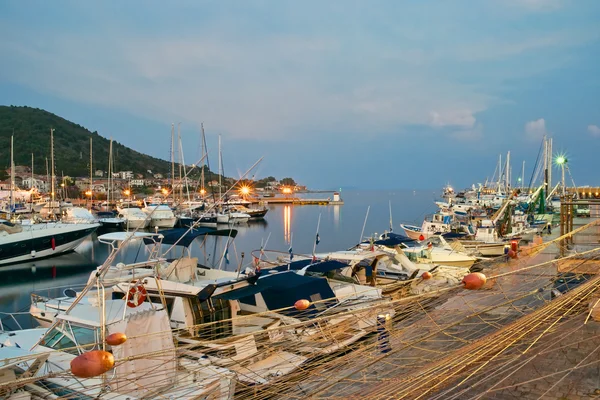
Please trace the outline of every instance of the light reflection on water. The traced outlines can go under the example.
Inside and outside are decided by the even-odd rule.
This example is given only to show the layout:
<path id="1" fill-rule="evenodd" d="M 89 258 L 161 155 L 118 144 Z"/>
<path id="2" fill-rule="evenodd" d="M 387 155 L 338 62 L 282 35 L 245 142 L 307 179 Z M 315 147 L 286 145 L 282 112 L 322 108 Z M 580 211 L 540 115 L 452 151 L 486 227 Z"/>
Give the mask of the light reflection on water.
<path id="1" fill-rule="evenodd" d="M 357 243 L 364 221 L 366 209 L 371 206 L 365 229 L 365 236 L 389 229 L 389 201 L 391 201 L 395 231 L 400 232 L 399 223 L 407 222 L 420 224 L 424 215 L 435 210 L 433 191 L 415 192 L 408 190 L 403 191 L 347 191 L 341 196 L 346 203 L 342 206 L 318 206 L 270 205 L 265 221 L 254 221 L 236 227 L 238 234 L 228 252 L 229 264 L 221 262 L 223 269 L 234 270 L 242 263 L 241 255 L 244 251 L 243 267 L 252 263 L 250 255 L 252 250 L 256 250 L 269 238 L 267 250 L 287 251 L 293 236 L 293 253 L 311 255 L 315 242 L 315 233 L 320 213 L 321 217 L 319 230 L 320 242 L 316 249 L 316 253 L 346 249 Z M 30 293 L 41 289 L 82 285 L 87 281 L 91 271 L 104 262 L 109 253 L 108 245 L 99 243 L 94 236 L 81 243 L 76 252 L 53 258 L 10 266 L 0 266 L 0 312 L 15 312 L 28 309 L 30 302 Z M 207 241 L 205 246 L 199 238 L 190 247 L 191 254 L 205 265 L 216 265 L 222 259 L 227 238 L 218 237 Z M 127 263 L 146 260 L 150 252 L 140 241 L 129 244 L 125 250 L 118 255 L 114 262 Z M 176 258 L 182 254 L 182 248 L 177 248 L 167 254 L 167 258 Z M 55 296 L 61 295 L 62 289 L 52 289 L 48 294 Z M 163 246 L 165 252 L 169 247 Z"/>

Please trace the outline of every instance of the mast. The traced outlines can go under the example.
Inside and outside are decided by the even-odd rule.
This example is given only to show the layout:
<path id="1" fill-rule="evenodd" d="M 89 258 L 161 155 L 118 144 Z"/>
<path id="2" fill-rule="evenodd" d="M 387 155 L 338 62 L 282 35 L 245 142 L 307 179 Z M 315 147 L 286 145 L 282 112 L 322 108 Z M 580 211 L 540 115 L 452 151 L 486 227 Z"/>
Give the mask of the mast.
<path id="1" fill-rule="evenodd" d="M 191 201 L 188 182 L 187 171 L 184 158 L 184 153 L 183 153 L 181 136 L 179 133 L 179 142 L 180 164 L 180 182 L 181 180 L 181 171 L 183 167 L 183 179 L 185 180 L 185 184 L 188 202 L 192 202 Z M 181 191 L 180 189 L 181 197 L 180 202 L 182 198 L 183 200 L 183 185 L 181 185 Z"/>
<path id="2" fill-rule="evenodd" d="M 46 172 L 47 178 L 46 183 L 46 187 L 47 189 L 47 185 L 50 180 L 49 173 L 49 168 L 48 159 L 47 157 L 45 158 L 46 164 Z"/>
<path id="3" fill-rule="evenodd" d="M 221 187 L 222 179 L 221 152 L 221 134 L 219 134 L 218 141 L 218 160 L 219 166 L 218 164 L 219 176 L 219 182 L 218 180 L 219 188 L 219 202 L 221 202 Z"/>
<path id="4" fill-rule="evenodd" d="M 204 130 L 203 123 L 201 123 L 202 139 L 201 137 L 202 159 L 203 157 L 201 172 L 201 193 L 204 194 L 205 192 L 205 173 L 204 169 L 206 161 L 204 160 L 205 152 L 205 134 Z"/>
<path id="5" fill-rule="evenodd" d="M 175 171 L 174 150 L 174 123 L 172 123 L 171 136 L 171 155 L 170 153 L 171 161 L 171 192 L 173 201 L 174 203 L 174 191 Z"/>
<path id="6" fill-rule="evenodd" d="M 506 181 L 505 179 L 507 191 L 509 190 L 511 181 L 510 172 L 511 172 L 510 167 L 510 151 L 508 151 L 506 161 Z"/>
<path id="7" fill-rule="evenodd" d="M 13 151 L 14 133 L 12 137 L 11 135 L 11 158 L 10 162 L 11 168 L 11 177 L 10 194 L 10 198 L 9 211 L 8 215 L 11 216 L 14 208 L 14 197 L 13 190 L 15 179 L 14 166 Z"/>
<path id="8" fill-rule="evenodd" d="M 179 174 L 179 201 L 182 201 L 183 197 L 183 190 L 182 177 L 183 179 L 182 170 L 183 156 L 181 143 L 180 124 L 181 124 L 179 121 L 178 126 L 178 152 Z"/>
<path id="9" fill-rule="evenodd" d="M 110 209 L 110 198 L 112 187 L 112 145 L 113 141 L 111 136 L 109 144 L 109 148 L 108 173 L 108 183 L 107 205 Z"/>
<path id="10" fill-rule="evenodd" d="M 54 156 L 53 134 L 54 130 L 53 128 L 50 129 L 51 137 L 51 198 L 52 204 L 51 208 L 55 206 L 54 202 L 55 200 L 55 183 L 56 185 L 55 178 Z"/>
<path id="11" fill-rule="evenodd" d="M 547 163 L 548 169 L 548 191 L 550 191 L 552 187 L 552 167 L 553 161 L 552 157 L 553 147 L 553 139 L 549 137 L 548 142 L 548 151 L 547 155 L 548 159 Z M 546 195 L 548 194 L 547 192 Z"/>
<path id="12" fill-rule="evenodd" d="M 94 138 L 90 137 L 90 180 L 89 187 L 90 197 L 90 209 L 91 207 L 93 195 L 93 158 L 92 156 L 93 152 L 92 143 L 93 139 Z"/>

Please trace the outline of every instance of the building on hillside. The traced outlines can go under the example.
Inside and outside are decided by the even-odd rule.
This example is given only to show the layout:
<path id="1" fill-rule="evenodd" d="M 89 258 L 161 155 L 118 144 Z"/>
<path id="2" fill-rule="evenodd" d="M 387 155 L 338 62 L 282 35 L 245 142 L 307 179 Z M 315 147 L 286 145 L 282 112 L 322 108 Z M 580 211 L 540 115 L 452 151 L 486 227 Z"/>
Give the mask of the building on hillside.
<path id="1" fill-rule="evenodd" d="M 45 180 L 38 178 L 27 177 L 22 180 L 22 187 L 26 189 L 36 188 L 39 192 L 48 192 L 49 187 L 48 183 Z"/>
<path id="2" fill-rule="evenodd" d="M 104 177 L 105 173 L 103 170 L 96 170 L 94 175 L 97 177 Z"/>
<path id="3" fill-rule="evenodd" d="M 0 190 L 6 190 L 6 191 L 10 190 L 11 186 L 11 184 L 9 180 L 5 180 L 7 181 L 0 181 Z"/>
<path id="4" fill-rule="evenodd" d="M 140 187 L 145 185 L 145 180 L 143 179 L 133 179 L 130 181 L 130 185 L 133 187 Z"/>
<path id="5" fill-rule="evenodd" d="M 132 179 L 134 176 L 132 171 L 120 171 L 119 174 L 121 179 Z"/>
<path id="6" fill-rule="evenodd" d="M 163 175 L 161 173 L 157 173 L 153 175 L 155 179 L 163 179 Z"/>

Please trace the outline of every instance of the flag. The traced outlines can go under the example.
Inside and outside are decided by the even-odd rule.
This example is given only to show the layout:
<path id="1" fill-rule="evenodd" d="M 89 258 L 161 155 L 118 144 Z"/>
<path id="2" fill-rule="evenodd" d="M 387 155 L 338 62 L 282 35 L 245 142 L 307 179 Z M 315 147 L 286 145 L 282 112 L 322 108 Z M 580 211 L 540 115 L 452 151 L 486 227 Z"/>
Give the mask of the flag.
<path id="1" fill-rule="evenodd" d="M 320 237 L 318 233 L 316 235 L 315 245 L 318 245 L 320 242 Z"/>
<path id="2" fill-rule="evenodd" d="M 228 253 L 228 249 L 227 247 L 224 255 L 225 263 L 227 264 L 231 263 L 229 262 Z"/>
<path id="3" fill-rule="evenodd" d="M 290 245 L 290 246 L 288 250 L 288 252 L 290 256 L 290 262 L 293 258 L 293 252 L 291 244 Z"/>

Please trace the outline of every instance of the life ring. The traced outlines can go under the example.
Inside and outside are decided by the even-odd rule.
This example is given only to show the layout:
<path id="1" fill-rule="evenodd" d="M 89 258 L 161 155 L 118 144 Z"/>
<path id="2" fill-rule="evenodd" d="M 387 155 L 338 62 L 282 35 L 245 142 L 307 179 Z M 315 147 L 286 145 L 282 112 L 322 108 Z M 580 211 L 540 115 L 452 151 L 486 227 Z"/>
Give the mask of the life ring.
<path id="1" fill-rule="evenodd" d="M 141 282 L 137 282 L 129 289 L 127 297 L 127 307 L 134 308 L 142 304 L 146 300 L 147 296 L 147 291 Z"/>

